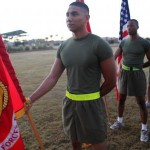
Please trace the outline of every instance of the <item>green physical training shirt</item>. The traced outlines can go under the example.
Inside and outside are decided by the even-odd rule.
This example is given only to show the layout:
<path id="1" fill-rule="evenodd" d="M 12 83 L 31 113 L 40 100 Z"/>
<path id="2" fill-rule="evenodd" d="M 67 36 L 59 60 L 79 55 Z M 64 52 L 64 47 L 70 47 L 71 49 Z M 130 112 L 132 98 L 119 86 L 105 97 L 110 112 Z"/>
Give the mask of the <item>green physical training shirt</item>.
<path id="1" fill-rule="evenodd" d="M 60 58 L 67 71 L 67 90 L 71 93 L 78 94 L 82 94 L 91 93 L 99 91 L 100 85 L 101 73 L 100 62 L 101 62 L 106 59 L 113 56 L 112 50 L 108 43 L 101 38 L 93 34 L 88 34 L 87 36 L 81 39 L 77 39 L 77 40 L 70 38 L 63 43 L 62 43 L 57 52 L 57 58 Z"/>
<path id="2" fill-rule="evenodd" d="M 129 66 L 141 68 L 143 67 L 144 60 L 145 54 L 149 49 L 150 51 L 150 42 L 145 39 L 144 39 L 140 37 L 141 38 L 139 38 L 135 40 L 131 40 L 128 38 L 124 40 L 120 43 L 120 47 L 122 48 L 123 56 L 123 63 L 124 65 Z"/>

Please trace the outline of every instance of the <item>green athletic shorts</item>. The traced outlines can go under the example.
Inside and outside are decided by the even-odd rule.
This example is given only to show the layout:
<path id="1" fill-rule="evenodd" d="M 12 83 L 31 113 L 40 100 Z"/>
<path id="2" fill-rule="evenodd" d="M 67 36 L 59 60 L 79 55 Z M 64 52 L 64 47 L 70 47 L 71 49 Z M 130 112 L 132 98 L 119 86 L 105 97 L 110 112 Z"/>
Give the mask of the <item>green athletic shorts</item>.
<path id="1" fill-rule="evenodd" d="M 71 140 L 75 140 L 79 142 L 84 143 L 96 144 L 105 141 L 107 137 L 107 118 L 105 109 L 105 105 L 101 97 L 97 100 L 81 101 L 75 101 L 71 100 L 66 97 L 65 96 L 63 103 L 63 111 L 62 115 L 63 120 L 64 132 L 68 135 Z"/>
<path id="2" fill-rule="evenodd" d="M 122 69 L 120 73 L 118 82 L 119 84 L 119 91 L 121 94 L 125 94 L 131 96 L 144 96 L 146 93 L 146 78 L 145 74 L 143 70 L 134 71 L 130 71 L 124 70 Z"/>

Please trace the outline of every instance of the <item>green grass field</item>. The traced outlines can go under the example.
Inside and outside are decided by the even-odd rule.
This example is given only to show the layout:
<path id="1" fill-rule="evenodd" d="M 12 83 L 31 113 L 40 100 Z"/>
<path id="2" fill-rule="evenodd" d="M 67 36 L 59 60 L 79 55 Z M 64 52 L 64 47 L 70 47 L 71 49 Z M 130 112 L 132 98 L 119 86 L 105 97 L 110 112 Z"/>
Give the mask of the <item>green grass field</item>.
<path id="1" fill-rule="evenodd" d="M 62 100 L 64 96 L 66 85 L 66 77 L 64 72 L 57 84 L 52 91 L 48 93 L 36 102 L 34 104 L 30 111 L 30 112 L 39 132 L 46 150 L 71 150 L 71 146 L 68 138 L 64 135 L 61 118 L 61 112 Z M 18 53 L 11 53 L 10 56 L 12 63 L 14 67 L 21 86 L 24 92 L 24 95 L 27 97 L 33 92 L 47 75 L 49 72 L 56 55 L 56 50 L 49 50 L 45 51 L 26 52 Z M 128 97 L 126 104 L 126 107 L 124 115 L 124 119 L 125 127 L 118 131 L 113 131 L 108 128 L 108 140 L 110 144 L 110 150 L 150 150 L 150 143 L 142 143 L 139 139 L 141 126 L 140 121 L 139 110 L 134 97 Z M 18 120 L 19 125 L 22 136 L 27 150 L 39 150 L 39 145 L 36 140 L 32 131 L 29 123 L 26 116 L 24 116 Z M 116 120 L 117 114 L 117 102 L 115 96 L 115 90 L 114 90 L 106 96 L 107 108 L 108 116 L 111 123 Z M 148 69 L 145 69 L 146 77 L 148 74 Z M 150 120 L 148 117 L 148 124 L 150 128 Z M 113 47 L 114 51 L 117 47 Z"/>

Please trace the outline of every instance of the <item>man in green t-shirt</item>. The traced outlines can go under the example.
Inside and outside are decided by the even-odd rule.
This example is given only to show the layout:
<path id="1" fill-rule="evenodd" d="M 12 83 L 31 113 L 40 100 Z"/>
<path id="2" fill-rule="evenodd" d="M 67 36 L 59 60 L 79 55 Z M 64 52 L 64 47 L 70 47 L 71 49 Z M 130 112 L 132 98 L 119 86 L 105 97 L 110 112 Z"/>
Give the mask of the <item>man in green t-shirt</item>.
<path id="1" fill-rule="evenodd" d="M 72 37 L 62 43 L 57 52 L 56 58 L 49 74 L 37 90 L 34 91 L 29 98 L 29 101 L 32 103 L 38 99 L 53 88 L 66 68 L 67 80 L 66 95 L 63 102 L 63 113 L 62 117 L 63 121 L 64 131 L 69 137 L 72 144 L 73 150 L 81 150 L 82 143 L 88 143 L 92 144 L 93 150 L 107 150 L 107 124 L 105 106 L 102 97 L 111 91 L 115 87 L 116 79 L 116 74 L 115 63 L 112 50 L 108 43 L 101 38 L 95 35 L 88 32 L 86 28 L 86 24 L 88 23 L 90 17 L 89 14 L 89 9 L 87 5 L 83 3 L 79 2 L 74 2 L 70 4 L 66 14 L 66 22 L 69 29 L 72 33 Z M 101 76 L 103 76 L 104 80 L 103 84 L 100 87 Z"/>
<path id="2" fill-rule="evenodd" d="M 138 27 L 139 29 L 138 21 L 134 19 L 131 19 L 127 24 L 127 28 L 129 36 L 128 38 L 122 41 L 121 42 L 118 49 L 116 51 L 114 55 L 115 59 L 122 53 L 123 57 L 122 64 L 122 66 L 119 77 L 119 94 L 118 115 L 117 122 L 110 126 L 111 129 L 118 129 L 122 127 L 123 125 L 123 114 L 127 95 L 130 96 L 135 96 L 138 106 L 139 104 L 141 120 L 142 123 L 140 140 L 146 142 L 149 140 L 148 134 L 147 123 L 147 117 L 148 115 L 145 103 L 146 85 L 146 79 L 144 71 L 142 69 L 145 64 L 149 64 L 150 56 L 150 43 L 146 40 L 140 37 L 137 33 Z M 147 56 L 148 60 L 144 65 L 144 59 L 145 55 Z"/>

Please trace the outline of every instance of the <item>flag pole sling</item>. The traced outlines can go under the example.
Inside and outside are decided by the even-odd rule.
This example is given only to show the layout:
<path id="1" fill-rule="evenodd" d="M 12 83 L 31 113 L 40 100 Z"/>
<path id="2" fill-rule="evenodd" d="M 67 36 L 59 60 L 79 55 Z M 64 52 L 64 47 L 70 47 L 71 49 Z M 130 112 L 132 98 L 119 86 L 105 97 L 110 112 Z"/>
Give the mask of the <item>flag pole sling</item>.
<path id="1" fill-rule="evenodd" d="M 27 117 L 31 126 L 31 128 L 32 128 L 37 141 L 38 141 L 38 142 L 40 146 L 40 150 L 44 150 L 44 146 L 39 133 L 33 120 L 31 115 L 29 111 L 27 111 L 26 114 Z"/>

